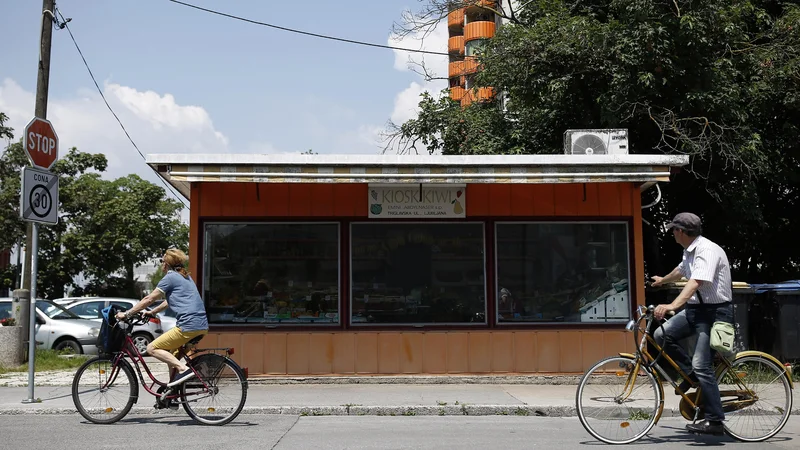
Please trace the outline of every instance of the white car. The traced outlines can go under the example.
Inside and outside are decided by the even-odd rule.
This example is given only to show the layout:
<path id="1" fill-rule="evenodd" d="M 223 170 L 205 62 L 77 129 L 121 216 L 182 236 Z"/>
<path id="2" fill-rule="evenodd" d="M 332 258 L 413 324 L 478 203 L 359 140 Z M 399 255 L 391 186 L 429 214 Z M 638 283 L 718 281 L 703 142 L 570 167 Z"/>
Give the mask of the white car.
<path id="1" fill-rule="evenodd" d="M 66 309 L 80 317 L 100 323 L 102 319 L 101 313 L 103 309 L 111 305 L 115 306 L 121 311 L 126 311 L 135 305 L 139 300 L 135 299 L 102 297 L 85 297 L 61 305 Z M 132 334 L 132 338 L 140 353 L 145 354 L 147 345 L 174 325 L 174 319 L 167 320 L 167 327 L 164 326 L 164 317 L 160 316 L 151 319 L 149 323 L 142 325 L 135 326 Z"/>
<path id="2" fill-rule="evenodd" d="M 99 328 L 98 323 L 88 320 L 84 320 L 50 300 L 36 299 L 36 322 L 35 335 L 37 347 L 45 349 L 66 350 L 71 350 L 76 353 L 91 354 L 98 354 L 96 345 Z M 11 317 L 12 298 L 0 298 L 0 318 Z"/>

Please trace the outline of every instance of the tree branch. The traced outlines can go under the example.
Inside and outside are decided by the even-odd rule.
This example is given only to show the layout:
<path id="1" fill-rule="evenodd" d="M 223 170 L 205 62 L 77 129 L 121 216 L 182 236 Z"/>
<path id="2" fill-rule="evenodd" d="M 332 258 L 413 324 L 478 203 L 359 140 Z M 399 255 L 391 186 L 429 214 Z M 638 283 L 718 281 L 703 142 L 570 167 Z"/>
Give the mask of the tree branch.
<path id="1" fill-rule="evenodd" d="M 409 55 L 408 60 L 408 68 L 412 71 L 423 77 L 424 81 L 441 80 L 448 80 L 448 77 L 439 76 L 434 72 L 429 70 L 426 64 L 423 55 L 421 63 L 414 60 Z"/>

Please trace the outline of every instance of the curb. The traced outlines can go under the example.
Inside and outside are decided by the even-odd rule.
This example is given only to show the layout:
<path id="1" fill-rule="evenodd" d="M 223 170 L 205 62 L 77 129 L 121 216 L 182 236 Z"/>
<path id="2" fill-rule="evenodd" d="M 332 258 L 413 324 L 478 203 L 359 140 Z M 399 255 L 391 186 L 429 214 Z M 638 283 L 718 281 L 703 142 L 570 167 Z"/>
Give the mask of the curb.
<path id="1" fill-rule="evenodd" d="M 349 376 L 291 377 L 281 376 L 277 377 L 265 376 L 258 376 L 248 377 L 248 384 L 253 385 L 321 384 L 400 384 L 423 385 L 462 384 L 509 384 L 544 385 L 578 385 L 582 375 L 448 375 L 366 376 Z"/>
<path id="2" fill-rule="evenodd" d="M 422 406 L 371 406 L 353 405 L 331 406 L 280 406 L 244 407 L 240 415 L 283 415 L 306 416 L 443 416 L 490 416 L 495 415 L 516 416 L 563 417 L 575 417 L 575 407 L 571 406 L 494 405 L 462 405 Z M 6 408 L 0 409 L 0 416 L 5 415 L 78 415 L 75 408 Z M 151 407 L 133 407 L 128 415 L 140 415 L 167 416 L 184 413 L 182 409 L 174 410 L 163 409 L 159 410 Z"/>
<path id="3" fill-rule="evenodd" d="M 567 385 L 578 386 L 582 375 L 423 375 L 375 376 L 363 375 L 361 376 L 304 376 L 300 377 L 282 376 L 252 376 L 247 379 L 249 385 L 346 385 L 359 384 L 382 385 L 402 384 L 415 385 L 437 385 L 460 384 L 487 385 Z M 71 386 L 73 373 L 69 373 L 60 378 L 57 373 L 44 373 L 36 382 L 36 386 L 48 387 L 65 386 Z M 0 387 L 27 387 L 27 376 L 23 378 L 0 377 Z M 166 374 L 153 373 L 157 378 Z"/>
<path id="4" fill-rule="evenodd" d="M 497 405 L 478 405 L 461 404 L 457 405 L 425 406 L 372 406 L 352 405 L 330 406 L 282 406 L 244 407 L 240 415 L 283 415 L 306 416 L 521 416 L 567 418 L 577 417 L 575 406 Z M 75 408 L 0 408 L 0 415 L 79 415 Z M 134 406 L 127 415 L 171 416 L 184 414 L 184 410 L 157 409 L 150 407 Z M 682 417 L 678 408 L 665 408 L 661 418 Z M 792 411 L 793 415 L 800 414 L 800 407 Z"/>

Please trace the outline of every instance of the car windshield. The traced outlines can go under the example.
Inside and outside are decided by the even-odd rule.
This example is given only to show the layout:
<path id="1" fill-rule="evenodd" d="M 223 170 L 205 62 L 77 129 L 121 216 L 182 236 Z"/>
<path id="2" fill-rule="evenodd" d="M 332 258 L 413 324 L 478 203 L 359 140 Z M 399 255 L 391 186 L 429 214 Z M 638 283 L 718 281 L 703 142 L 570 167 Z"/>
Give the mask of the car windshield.
<path id="1" fill-rule="evenodd" d="M 60 305 L 48 300 L 36 300 L 36 308 L 52 319 L 60 320 L 61 319 L 79 319 L 79 316 L 69 311 Z"/>

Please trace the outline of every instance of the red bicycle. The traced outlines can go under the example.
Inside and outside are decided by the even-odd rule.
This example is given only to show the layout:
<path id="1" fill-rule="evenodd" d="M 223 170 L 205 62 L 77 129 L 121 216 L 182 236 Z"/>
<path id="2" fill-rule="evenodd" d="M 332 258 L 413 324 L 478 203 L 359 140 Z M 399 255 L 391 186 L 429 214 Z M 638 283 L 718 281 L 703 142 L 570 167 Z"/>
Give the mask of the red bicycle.
<path id="1" fill-rule="evenodd" d="M 246 400 L 248 383 L 244 372 L 230 357 L 235 351 L 231 348 L 214 348 L 200 349 L 196 347 L 202 336 L 193 339 L 179 349 L 178 359 L 184 358 L 187 364 L 195 373 L 195 377 L 177 386 L 168 387 L 166 382 L 160 381 L 153 375 L 131 337 L 133 326 L 146 323 L 149 319 L 140 313 L 127 320 L 122 320 L 113 325 L 124 330 L 124 342 L 119 351 L 90 359 L 77 370 L 72 383 L 72 399 L 79 413 L 88 421 L 98 424 L 112 424 L 125 417 L 139 398 L 139 382 L 147 392 L 156 397 L 155 409 L 169 408 L 176 409 L 181 404 L 189 416 L 199 423 L 209 425 L 224 425 L 236 418 L 243 408 Z M 142 371 L 142 366 L 151 381 L 146 383 Z M 134 366 L 139 379 L 134 374 Z"/>

